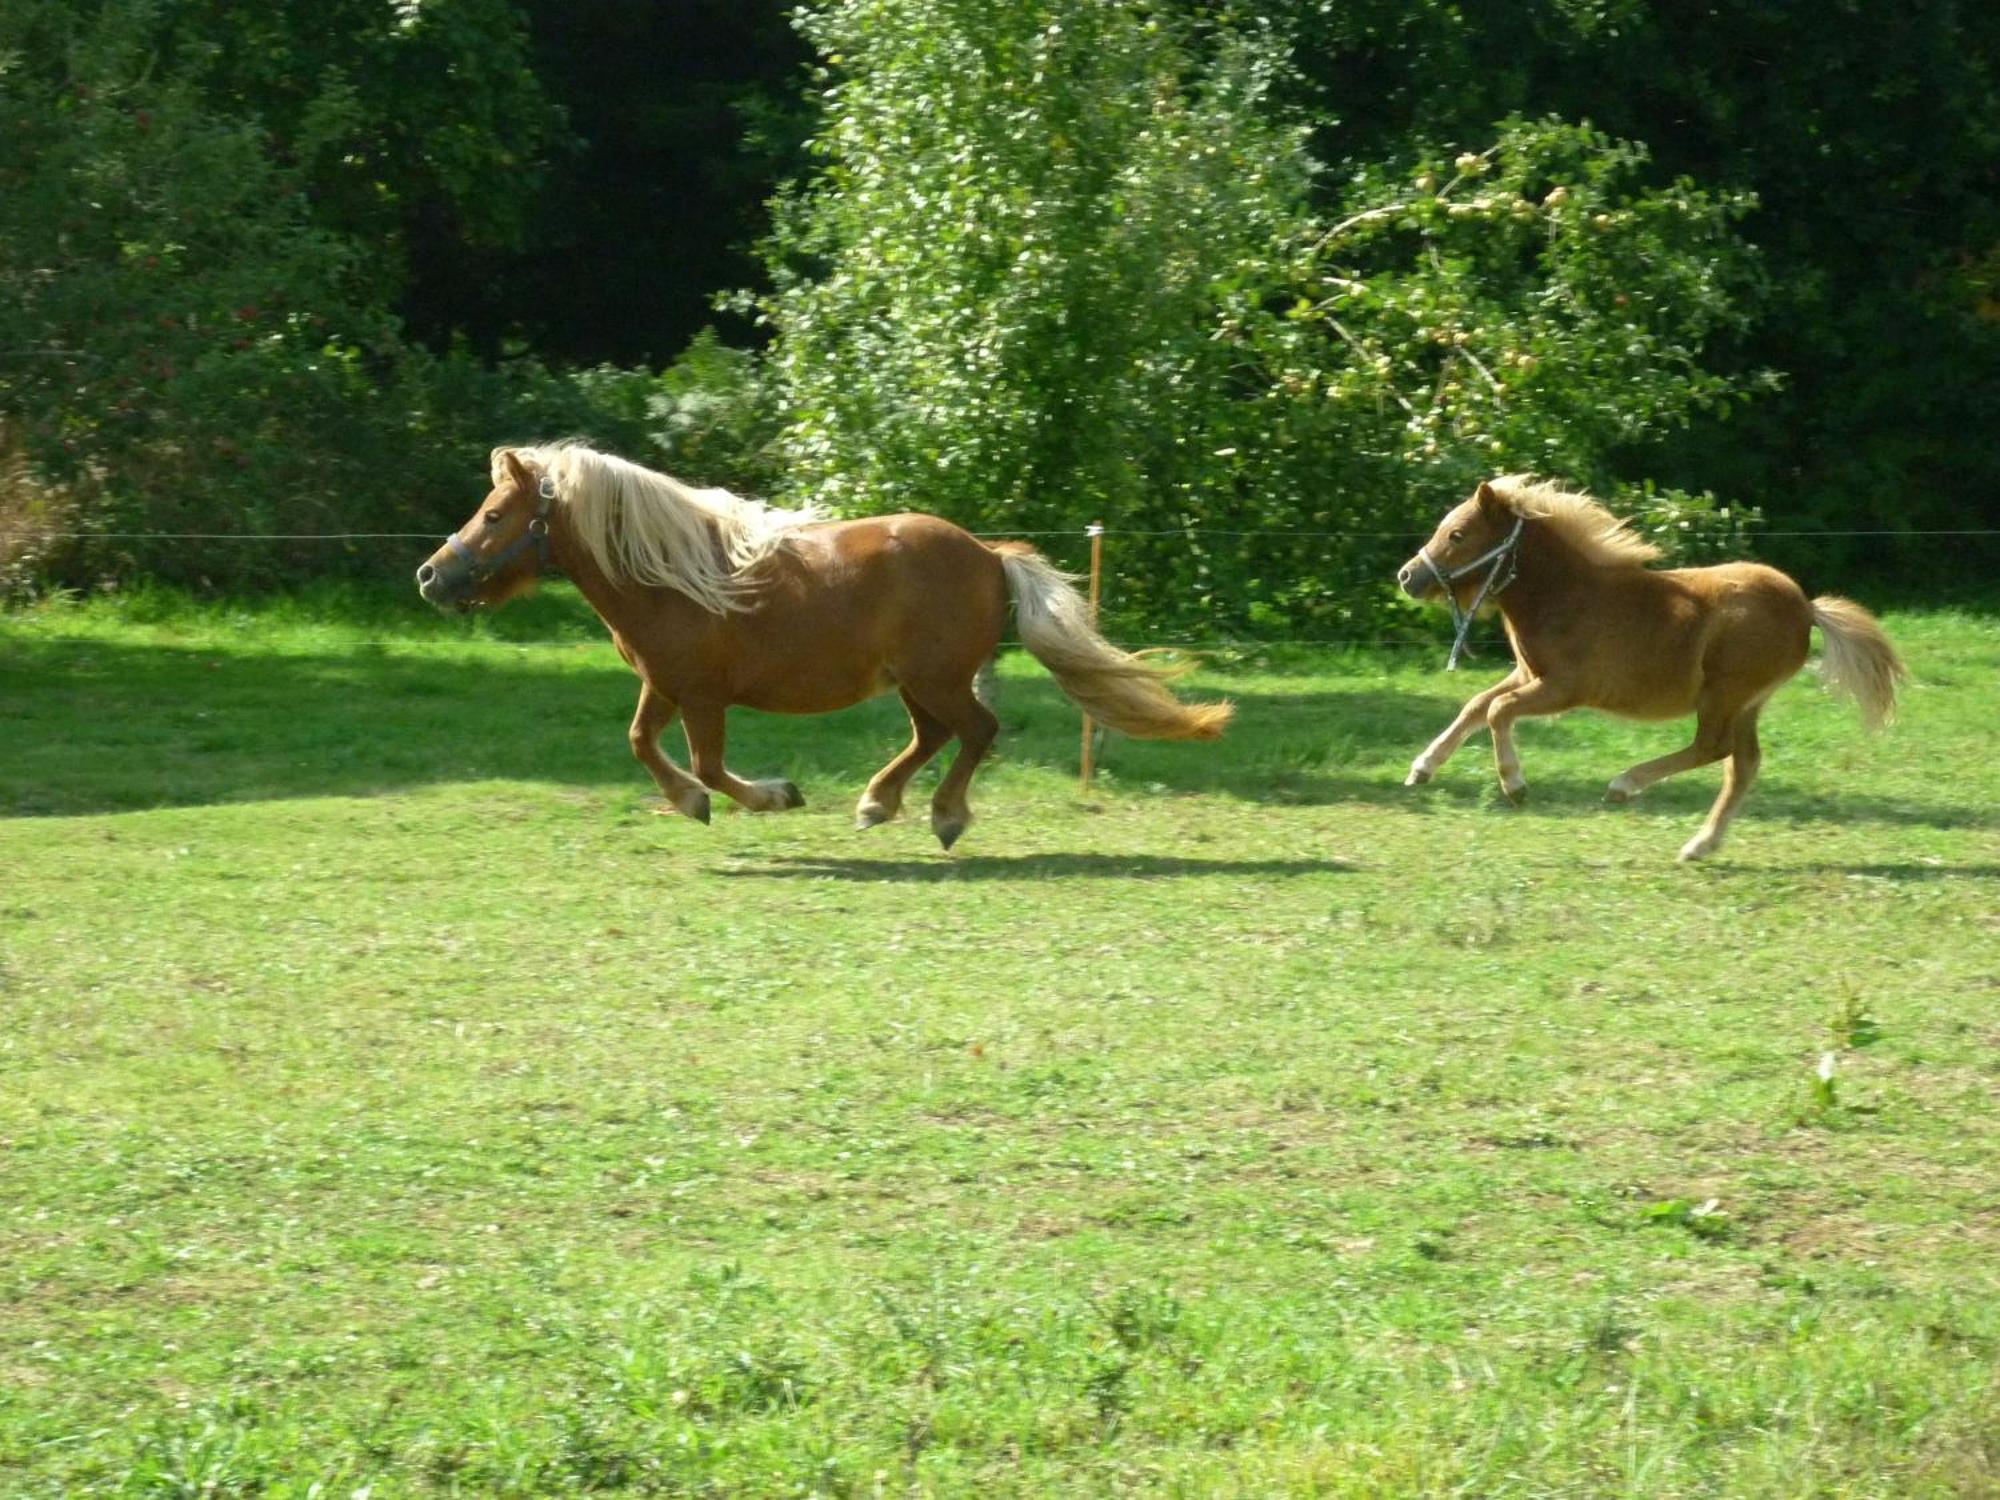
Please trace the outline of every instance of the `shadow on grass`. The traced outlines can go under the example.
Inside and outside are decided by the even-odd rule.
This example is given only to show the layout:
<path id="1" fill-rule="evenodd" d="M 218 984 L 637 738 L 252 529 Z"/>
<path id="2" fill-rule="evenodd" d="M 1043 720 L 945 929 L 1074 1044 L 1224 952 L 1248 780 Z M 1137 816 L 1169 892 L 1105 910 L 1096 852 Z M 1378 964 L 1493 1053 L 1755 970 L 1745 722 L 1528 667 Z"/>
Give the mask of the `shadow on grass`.
<path id="1" fill-rule="evenodd" d="M 7 718 L 7 753 L 0 757 L 0 816 L 62 815 L 298 797 L 370 795 L 428 785 L 500 778 L 652 791 L 625 744 L 638 684 L 604 644 L 450 646 L 433 652 L 425 642 L 298 653 L 68 640 L 0 642 L 0 700 Z M 1328 759 L 1382 759 L 1438 716 L 1440 701 L 1387 690 L 1236 694 L 1242 728 L 1219 745 L 1148 744 L 1114 737 L 1102 760 L 1117 785 L 1227 794 L 1250 800 L 1316 800 L 1329 792 L 1311 779 Z M 744 775 L 787 775 L 822 797 L 853 794 L 908 741 L 908 720 L 893 695 L 833 715 L 799 718 L 736 711 L 730 716 L 732 766 Z M 1044 675 L 1001 682 L 1002 755 L 1011 761 L 1068 768 L 1076 758 L 1076 713 Z M 1381 784 L 1355 777 L 1341 796 L 1379 797 Z M 685 753 L 676 729 L 663 742 L 677 760 Z"/>
<path id="2" fill-rule="evenodd" d="M 1339 859 L 1209 859 L 1137 854 L 1111 855 L 1066 852 L 1019 856 L 939 855 L 929 859 L 848 857 L 782 856 L 753 869 L 739 865 L 717 869 L 712 873 L 725 878 L 827 879 L 869 883 L 890 882 L 938 883 L 959 880 L 1036 880 L 1061 878 L 1156 879 L 1220 876 L 1292 877 L 1352 872 L 1358 867 Z"/>
<path id="3" fill-rule="evenodd" d="M 6 722 L 6 753 L 0 756 L 0 816 L 61 815 L 300 797 L 371 795 L 430 785 L 502 778 L 652 793 L 650 782 L 631 759 L 624 734 L 636 697 L 635 679 L 601 642 L 555 645 L 410 642 L 299 654 L 70 640 L 0 641 L 0 711 Z M 1382 685 L 1236 693 L 1238 725 L 1215 746 L 1111 740 L 1101 760 L 1107 785 L 1225 796 L 1262 805 L 1392 804 L 1410 812 L 1458 812 L 1495 803 L 1478 747 L 1429 788 L 1401 787 L 1406 758 L 1452 716 L 1457 698 L 1384 679 Z M 907 740 L 907 720 L 893 696 L 813 719 L 733 712 L 729 760 L 743 775 L 787 775 L 815 798 L 854 794 Z M 1745 816 L 1831 822 L 1868 821 L 1947 828 L 1996 826 L 1987 808 L 1786 790 L 1781 769 L 1754 793 Z M 1002 680 L 1003 759 L 1067 770 L 1076 763 L 1076 713 L 1045 675 Z M 1526 816 L 1570 816 L 1601 803 L 1603 780 L 1556 776 L 1532 782 Z M 1643 806 L 1697 816 L 1714 794 L 1713 780 L 1693 778 L 1653 789 Z M 668 731 L 666 750 L 680 759 L 679 734 Z"/>
<path id="4" fill-rule="evenodd" d="M 1411 809 L 1458 813 L 1484 808 L 1497 816 L 1569 819 L 1595 811 L 1607 816 L 1672 815 L 1698 822 L 1716 798 L 1720 771 L 1700 772 L 1650 788 L 1639 802 L 1621 805 L 1608 804 L 1603 793 L 1610 776 L 1599 779 L 1556 774 L 1530 779 L 1526 803 L 1516 809 L 1503 804 L 1491 774 L 1484 762 L 1460 772 L 1455 761 L 1449 776 L 1421 788 L 1396 789 L 1412 799 Z M 1947 829 L 2000 827 L 2000 813 L 1983 806 L 1934 804 L 1854 791 L 1831 795 L 1785 787 L 1780 776 L 1759 781 L 1737 815 L 1741 824 L 1775 820 L 1799 823 L 1874 823 Z M 1333 778 L 1324 801 L 1354 800 L 1351 778 Z M 1299 800 L 1312 800 L 1312 787 L 1301 786 Z"/>
<path id="5" fill-rule="evenodd" d="M 1732 864 L 1713 866 L 1720 873 L 1764 876 L 1774 874 L 1830 874 L 1881 880 L 1898 883 L 1914 883 L 1965 879 L 1978 880 L 2000 880 L 2000 863 L 1932 864 L 1919 862 L 1843 863 L 1812 863 L 1771 866 Z"/>

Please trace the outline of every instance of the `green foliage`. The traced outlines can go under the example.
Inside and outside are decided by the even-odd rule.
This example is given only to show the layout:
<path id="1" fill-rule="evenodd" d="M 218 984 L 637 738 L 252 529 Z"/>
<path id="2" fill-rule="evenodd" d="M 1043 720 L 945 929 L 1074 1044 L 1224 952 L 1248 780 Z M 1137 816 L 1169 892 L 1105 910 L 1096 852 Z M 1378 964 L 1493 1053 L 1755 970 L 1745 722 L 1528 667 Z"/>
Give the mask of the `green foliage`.
<path id="1" fill-rule="evenodd" d="M 1977 442 L 2000 368 L 2000 216 L 1985 168 L 2000 140 L 2000 11 L 1945 1 L 1894 18 L 1758 0 L 1700 19 L 1654 0 L 1541 0 L 1474 8 L 1444 0 L 825 0 L 790 35 L 779 11 L 666 15 L 633 0 L 578 10 L 552 0 L 0 1 L 0 523 L 19 531 L 81 522 L 97 539 L 63 556 L 0 541 L 0 588 L 145 572 L 237 582 L 383 567 L 381 554 L 312 546 L 192 553 L 110 542 L 108 531 L 424 529 L 455 513 L 493 442 L 564 431 L 739 489 L 794 486 L 853 511 L 917 505 L 992 531 L 1068 531 L 1047 545 L 1075 563 L 1088 521 L 1157 534 L 1112 546 L 1114 623 L 1132 633 L 1354 636 L 1404 628 L 1386 574 L 1476 473 L 1526 467 L 1592 486 L 1687 559 L 1759 550 L 1820 586 L 1940 585 L 1935 543 L 1811 537 L 1812 532 L 1965 527 L 1996 480 L 1994 444 Z M 767 183 L 806 159 L 762 250 L 771 288 L 728 304 L 767 322 L 770 360 L 706 337 L 666 372 L 565 362 L 662 358 L 709 318 L 714 287 L 756 277 L 743 256 Z M 792 98 L 801 46 L 822 59 L 809 96 Z M 1948 575 L 1979 584 L 1979 550 Z"/>
<path id="2" fill-rule="evenodd" d="M 647 384 L 644 407 L 646 448 L 657 465 L 699 484 L 721 485 L 741 493 L 768 494 L 785 482 L 777 447 L 780 419 L 762 361 L 752 353 L 724 345 L 712 329 L 704 329 L 673 364 Z"/>
<path id="3" fill-rule="evenodd" d="M 12 61 L 0 81 L 0 346 L 0 415 L 10 435 L 57 480 L 102 493 L 92 519 L 101 530 L 130 530 L 208 514 L 254 527 L 267 512 L 256 501 L 267 466 L 283 466 L 303 420 L 343 408 L 363 389 L 359 361 L 392 334 L 384 319 L 351 294 L 352 249 L 309 224 L 295 193 L 268 161 L 256 129 L 203 111 L 183 75 L 155 76 L 147 49 L 148 7 L 115 4 L 90 15 L 40 0 L 8 0 L 0 9 L 0 51 Z"/>
<path id="4" fill-rule="evenodd" d="M 396 310 L 430 342 L 444 348 L 458 327 L 492 324 L 484 287 L 507 256 L 537 247 L 533 215 L 548 168 L 570 147 L 561 114 L 532 69 L 527 19 L 518 0 L 291 0 L 247 5 L 231 0 L 181 0 L 142 6 L 152 48 L 168 69 L 186 78 L 204 106 L 259 130 L 302 192 L 314 225 L 366 247 L 372 300 Z"/>
<path id="5" fill-rule="evenodd" d="M 140 573 L 239 586 L 349 568 L 379 569 L 383 549 L 294 542 L 252 547 L 149 540 L 149 533 L 324 533 L 438 527 L 462 513 L 481 480 L 485 449 L 502 438 L 595 429 L 609 441 L 638 441 L 644 426 L 619 424 L 602 393 L 617 382 L 564 380 L 530 360 L 491 368 L 460 352 L 433 356 L 405 342 L 358 241 L 323 228 L 308 206 L 301 174 L 280 164 L 255 122 L 218 114 L 202 102 L 198 67 L 159 63 L 153 6 L 126 2 L 85 9 L 38 0 L 0 0 L 0 296 L 0 420 L 9 461 L 38 494 L 65 497 L 20 522 L 80 526 L 84 539 L 38 559 L 38 572 L 79 582 Z"/>
<path id="6" fill-rule="evenodd" d="M 1648 179 L 1644 148 L 1558 121 L 1506 121 L 1486 149 L 1354 172 L 1331 219 L 1314 210 L 1316 170 L 1277 97 L 1288 76 L 1282 44 L 1260 28 L 1187 30 L 1144 4 L 920 4 L 910 0 L 852 0 L 809 13 L 803 24 L 826 60 L 818 173 L 787 205 L 769 249 L 777 290 L 765 303 L 797 486 L 846 510 L 933 509 L 985 530 L 1080 530 L 1089 521 L 1161 534 L 1120 540 L 1113 609 L 1127 620 L 1249 631 L 1366 623 L 1388 606 L 1381 581 L 1418 532 L 1483 473 L 1528 468 L 1599 486 L 1669 542 L 1739 527 L 1748 517 L 1682 492 L 1619 494 L 1614 459 L 1769 379 L 1726 379 L 1701 363 L 1708 341 L 1740 323 L 1751 270 L 1730 226 L 1751 200 Z"/>
<path id="7" fill-rule="evenodd" d="M 2000 370 L 2000 317 L 1989 293 L 2000 219 L 1989 166 L 2000 151 L 2000 7 L 1945 0 L 1895 10 L 1754 0 L 1707 12 L 1658 0 L 1534 0 L 1474 7 L 1447 0 L 1250 0 L 1249 9 L 1278 18 L 1298 43 L 1299 98 L 1326 158 L 1344 165 L 1403 159 L 1423 140 L 1477 140 L 1504 115 L 1554 113 L 1651 146 L 1662 172 L 1760 198 L 1760 211 L 1744 227 L 1767 272 L 1749 319 L 1714 350 L 1715 369 L 1784 371 L 1785 388 L 1735 413 L 1706 412 L 1648 467 L 1766 510 L 1775 529 L 1892 531 L 1973 526 L 1973 498 L 2000 489 L 2000 447 L 1967 438 L 1987 426 Z M 1765 552 L 1833 577 L 1916 580 L 1935 598 L 1939 543 L 1928 539 L 1894 543 L 1875 537 L 1770 540 Z"/>
<path id="8" fill-rule="evenodd" d="M 778 289 L 765 308 L 778 336 L 772 355 L 790 423 L 786 441 L 799 486 L 844 509 L 936 509 L 971 522 L 1032 526 L 1153 515 L 1163 496 L 1191 490 L 1233 360 L 1212 338 L 1215 288 L 1232 277 L 1261 275 L 1296 230 L 1307 178 L 1294 131 L 1269 121 L 1264 105 L 1278 58 L 1262 39 L 1232 39 L 1200 60 L 1171 27 L 1129 5 L 856 1 L 808 14 L 806 31 L 827 58 L 818 174 L 784 211 L 771 250 Z"/>

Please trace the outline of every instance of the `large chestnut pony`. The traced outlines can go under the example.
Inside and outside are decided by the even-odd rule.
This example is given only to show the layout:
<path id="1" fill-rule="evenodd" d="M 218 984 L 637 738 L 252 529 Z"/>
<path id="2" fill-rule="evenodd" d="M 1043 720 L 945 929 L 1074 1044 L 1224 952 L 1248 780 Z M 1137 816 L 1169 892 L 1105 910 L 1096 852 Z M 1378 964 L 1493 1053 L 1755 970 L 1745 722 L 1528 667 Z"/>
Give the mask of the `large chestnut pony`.
<path id="1" fill-rule="evenodd" d="M 1078 706 L 1111 728 L 1146 739 L 1214 739 L 1232 714 L 1228 704 L 1184 705 L 1164 685 L 1174 673 L 1106 643 L 1067 578 L 1025 543 L 983 542 L 947 521 L 920 513 L 831 522 L 811 510 L 782 510 L 715 489 L 699 489 L 580 444 L 500 448 L 491 455 L 491 491 L 472 516 L 416 573 L 423 598 L 445 609 L 501 604 L 550 570 L 570 577 L 603 620 L 642 684 L 629 742 L 674 810 L 707 822 L 712 788 L 759 812 L 803 805 L 791 782 L 742 780 L 723 763 L 725 711 L 734 704 L 794 715 L 832 712 L 893 688 L 913 722 L 912 742 L 871 780 L 856 809 L 861 828 L 894 818 L 913 774 L 956 736 L 962 748 L 933 796 L 932 829 L 948 850 L 971 821 L 966 790 L 999 725 L 974 692 L 974 678 L 998 645 L 1011 597 L 1022 642 Z M 693 776 L 662 755 L 657 738 L 678 713 L 683 719 Z"/>

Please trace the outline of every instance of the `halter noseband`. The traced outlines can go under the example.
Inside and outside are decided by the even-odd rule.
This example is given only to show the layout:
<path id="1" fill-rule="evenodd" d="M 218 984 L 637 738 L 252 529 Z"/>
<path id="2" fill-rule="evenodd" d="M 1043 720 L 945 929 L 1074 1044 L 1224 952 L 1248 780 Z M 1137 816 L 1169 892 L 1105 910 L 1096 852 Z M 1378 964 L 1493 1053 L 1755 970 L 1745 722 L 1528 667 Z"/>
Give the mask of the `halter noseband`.
<path id="1" fill-rule="evenodd" d="M 1490 596 L 1496 596 L 1514 580 L 1517 570 L 1519 541 L 1526 518 L 1518 517 L 1505 539 L 1478 557 L 1448 572 L 1441 569 L 1429 553 L 1428 544 L 1418 550 L 1418 558 L 1438 582 L 1450 611 L 1456 631 L 1446 670 L 1456 670 L 1459 658 L 1467 649 L 1467 638 L 1477 612 Z M 1450 585 L 1490 562 L 1491 566 L 1470 607 L 1462 609 Z"/>
<path id="2" fill-rule="evenodd" d="M 477 586 L 499 573 L 530 547 L 536 551 L 538 572 L 545 574 L 551 571 L 547 518 L 557 494 L 554 480 L 546 474 L 539 479 L 538 492 L 541 504 L 521 535 L 491 558 L 483 557 L 454 533 L 446 537 L 446 544 L 453 554 L 467 565 L 460 579 L 468 587 Z"/>

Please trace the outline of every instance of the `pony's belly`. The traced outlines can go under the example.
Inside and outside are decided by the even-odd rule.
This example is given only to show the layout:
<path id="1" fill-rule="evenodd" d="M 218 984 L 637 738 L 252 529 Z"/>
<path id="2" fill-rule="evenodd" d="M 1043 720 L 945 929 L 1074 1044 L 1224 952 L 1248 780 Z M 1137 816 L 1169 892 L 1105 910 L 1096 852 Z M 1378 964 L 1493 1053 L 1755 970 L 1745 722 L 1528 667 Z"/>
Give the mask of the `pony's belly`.
<path id="1" fill-rule="evenodd" d="M 795 715 L 810 715 L 838 711 L 892 690 L 896 684 L 886 670 L 877 668 L 867 671 L 823 672 L 787 681 L 748 686 L 733 699 L 737 705 L 761 711 Z"/>

